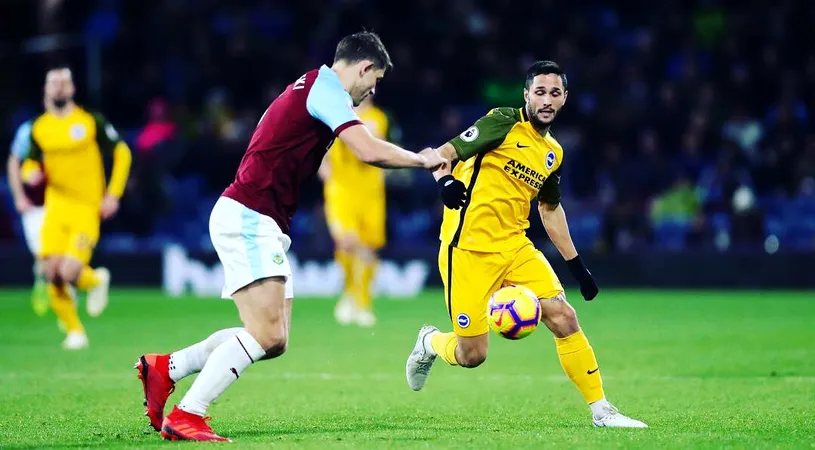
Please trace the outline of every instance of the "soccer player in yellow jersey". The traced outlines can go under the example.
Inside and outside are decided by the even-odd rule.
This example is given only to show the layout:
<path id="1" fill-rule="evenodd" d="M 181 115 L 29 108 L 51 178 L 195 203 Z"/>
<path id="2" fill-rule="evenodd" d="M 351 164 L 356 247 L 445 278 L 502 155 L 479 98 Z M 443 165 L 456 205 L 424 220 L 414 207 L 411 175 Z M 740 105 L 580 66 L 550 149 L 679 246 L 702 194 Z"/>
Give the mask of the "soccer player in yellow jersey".
<path id="1" fill-rule="evenodd" d="M 130 149 L 119 137 L 113 127 L 101 115 L 88 112 L 73 102 L 75 89 L 69 68 L 56 68 L 46 74 L 44 101 L 47 110 L 32 121 L 28 134 L 28 146 L 17 156 L 42 163 L 47 181 L 45 193 L 45 214 L 42 227 L 39 254 L 43 261 L 48 294 L 52 307 L 68 335 L 62 345 L 67 349 L 80 349 L 88 346 L 88 339 L 68 287 L 69 283 L 88 292 L 87 307 L 90 316 L 99 315 L 106 306 L 110 273 L 104 268 L 93 270 L 88 264 L 99 236 L 100 220 L 112 217 L 118 209 L 119 199 L 123 193 L 130 168 L 131 158 Z M 113 161 L 112 173 L 107 187 L 103 158 L 109 154 Z M 22 189 L 18 180 L 11 180 L 15 198 Z"/>
<path id="2" fill-rule="evenodd" d="M 330 149 L 320 170 L 320 175 L 324 182 L 325 212 L 330 232 L 335 244 L 335 260 L 342 269 L 345 277 L 344 291 L 335 309 L 335 319 L 342 324 L 355 323 L 366 328 L 375 325 L 375 316 L 372 309 L 371 289 L 377 263 L 377 252 L 386 242 L 385 170 L 361 162 L 345 144 L 337 140 Z M 359 117 L 376 138 L 385 139 L 388 133 L 389 122 L 386 114 L 373 104 L 370 95 L 355 109 Z"/>
<path id="3" fill-rule="evenodd" d="M 523 93 L 525 104 L 523 108 L 496 108 L 438 150 L 445 158 L 460 160 L 451 174 L 449 165 L 433 173 L 441 187 L 443 201 L 450 209 L 445 209 L 441 233 L 439 268 L 445 288 L 445 299 L 454 332 L 443 333 L 433 326 L 423 327 L 405 367 L 408 385 L 415 390 L 422 390 L 437 355 L 450 365 L 474 368 L 485 362 L 488 345 L 487 303 L 491 295 L 503 286 L 522 285 L 535 292 L 541 305 L 542 321 L 552 332 L 562 368 L 581 393 L 591 409 L 594 426 L 644 428 L 645 423 L 623 416 L 606 399 L 595 354 L 579 324 L 574 310 L 566 300 L 563 288 L 547 260 L 525 235 L 532 201 L 537 200 L 539 214 L 551 240 L 565 259 L 571 272 L 579 282 L 582 296 L 589 301 L 598 293 L 597 285 L 581 260 L 570 236 L 564 210 L 560 202 L 560 170 L 564 155 L 563 149 L 550 132 L 550 127 L 567 98 L 567 79 L 560 67 L 552 61 L 539 61 L 529 68 Z"/>

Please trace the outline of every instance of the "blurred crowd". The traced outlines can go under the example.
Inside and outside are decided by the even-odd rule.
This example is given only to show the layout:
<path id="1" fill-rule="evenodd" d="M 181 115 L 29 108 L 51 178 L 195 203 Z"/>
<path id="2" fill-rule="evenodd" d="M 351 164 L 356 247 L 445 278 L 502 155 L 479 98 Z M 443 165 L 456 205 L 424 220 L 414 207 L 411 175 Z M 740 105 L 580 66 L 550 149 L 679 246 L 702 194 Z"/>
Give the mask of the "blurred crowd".
<path id="1" fill-rule="evenodd" d="M 815 28 L 815 3 L 789 0 L 772 2 L 711 0 L 618 3 L 609 1 L 563 2 L 540 0 L 509 7 L 503 3 L 471 0 L 392 2 L 368 0 L 302 0 L 297 2 L 189 0 L 154 2 L 104 0 L 59 6 L 67 11 L 45 31 L 82 37 L 77 49 L 40 54 L 1 53 L 7 82 L 15 82 L 15 93 L 0 101 L 5 118 L 0 135 L 8 143 L 17 124 L 37 113 L 44 65 L 64 61 L 76 66 L 80 102 L 103 111 L 134 148 L 134 170 L 119 216 L 108 227 L 102 245 L 122 249 L 173 240 L 207 248 L 207 218 L 215 198 L 231 180 L 255 124 L 268 103 L 304 71 L 331 61 L 335 43 L 341 36 L 365 28 L 380 33 L 396 65 L 380 87 L 375 101 L 389 113 L 398 143 L 413 149 L 440 144 L 463 130 L 493 106 L 521 106 L 524 70 L 535 59 L 554 59 L 568 72 L 569 100 L 552 130 L 565 148 L 564 202 L 577 244 L 601 251 L 698 248 L 764 248 L 769 236 L 784 249 L 815 249 Z M 432 177 L 417 170 L 389 173 L 389 236 L 393 243 L 435 242 L 441 211 Z M 321 209 L 321 190 L 316 178 L 302 202 L 293 229 L 302 245 L 329 246 Z M 99 45 L 99 86 L 83 85 L 90 79 L 87 46 Z M 535 218 L 529 233 L 537 240 L 546 234 Z M 0 239 L 11 239 L 15 226 L 0 226 Z M 6 201 L 4 218 L 10 224 L 15 215 Z M 19 41 L 40 33 L 20 31 Z"/>

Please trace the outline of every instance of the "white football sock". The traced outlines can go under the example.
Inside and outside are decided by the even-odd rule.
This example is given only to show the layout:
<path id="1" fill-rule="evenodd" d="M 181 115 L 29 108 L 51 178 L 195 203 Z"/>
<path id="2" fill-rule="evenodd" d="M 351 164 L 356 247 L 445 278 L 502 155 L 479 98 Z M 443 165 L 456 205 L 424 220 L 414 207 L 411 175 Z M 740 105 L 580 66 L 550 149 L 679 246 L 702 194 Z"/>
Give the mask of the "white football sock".
<path id="1" fill-rule="evenodd" d="M 423 344 L 426 352 L 431 355 L 433 356 L 437 356 L 437 352 L 433 348 L 431 342 L 432 342 L 432 338 L 436 333 L 435 331 L 434 333 L 430 333 L 423 338 Z"/>
<path id="2" fill-rule="evenodd" d="M 593 415 L 595 419 L 601 419 L 607 415 L 612 406 L 605 397 L 589 405 L 589 406 Z"/>
<path id="3" fill-rule="evenodd" d="M 179 404 L 180 409 L 193 414 L 204 416 L 209 405 L 223 393 L 250 365 L 264 356 L 266 352 L 246 330 L 242 329 L 232 338 L 228 339 L 216 348 L 211 354 L 200 373 Z"/>
<path id="4" fill-rule="evenodd" d="M 176 382 L 187 376 L 201 371 L 210 355 L 215 349 L 228 339 L 235 335 L 244 328 L 236 327 L 217 331 L 202 341 L 171 354 L 169 360 L 169 374 L 171 379 Z"/>

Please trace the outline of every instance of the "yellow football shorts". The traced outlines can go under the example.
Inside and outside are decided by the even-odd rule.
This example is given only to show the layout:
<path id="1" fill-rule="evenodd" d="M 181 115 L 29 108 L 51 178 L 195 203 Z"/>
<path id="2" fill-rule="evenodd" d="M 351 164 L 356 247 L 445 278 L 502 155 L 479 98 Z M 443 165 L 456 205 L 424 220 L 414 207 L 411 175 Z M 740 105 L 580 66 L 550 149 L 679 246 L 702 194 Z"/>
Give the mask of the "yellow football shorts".
<path id="1" fill-rule="evenodd" d="M 515 250 L 497 253 L 484 253 L 460 249 L 443 244 L 439 253 L 439 268 L 445 291 L 445 300 L 455 333 L 460 336 L 478 336 L 488 332 L 487 311 L 489 297 L 500 288 L 511 285 L 522 285 L 533 291 L 539 299 L 551 298 L 563 292 L 563 287 L 544 255 L 530 242 Z"/>
<path id="2" fill-rule="evenodd" d="M 328 188 L 325 192 L 325 212 L 328 225 L 332 238 L 336 240 L 345 235 L 350 234 L 354 236 L 369 248 L 378 249 L 384 246 L 386 241 L 386 205 L 384 188 L 382 192 L 372 191 L 361 191 L 355 194 L 351 192 L 336 192 L 340 189 Z"/>
<path id="3" fill-rule="evenodd" d="M 90 261 L 94 248 L 98 240 L 100 231 L 100 209 L 80 204 L 70 204 L 57 201 L 46 201 L 45 215 L 41 232 L 41 243 L 40 256 L 44 257 L 51 256 L 62 256 L 69 257 L 87 265 Z"/>

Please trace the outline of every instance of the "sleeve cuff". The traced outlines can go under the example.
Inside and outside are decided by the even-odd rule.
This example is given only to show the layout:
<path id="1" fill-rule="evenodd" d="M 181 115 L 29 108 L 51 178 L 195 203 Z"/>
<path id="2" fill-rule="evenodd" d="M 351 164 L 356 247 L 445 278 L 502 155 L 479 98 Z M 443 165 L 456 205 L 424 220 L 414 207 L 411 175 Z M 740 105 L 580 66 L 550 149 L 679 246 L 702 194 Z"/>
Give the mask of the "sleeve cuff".
<path id="1" fill-rule="evenodd" d="M 356 125 L 360 125 L 363 123 L 359 120 L 355 119 L 344 123 L 337 127 L 334 131 L 334 135 L 338 137 L 341 132 L 350 127 Z"/>
<path id="2" fill-rule="evenodd" d="M 459 160 L 463 161 L 467 159 L 467 155 L 463 154 L 462 149 L 456 144 L 455 140 L 451 140 L 447 142 L 452 145 L 455 150 Z"/>

